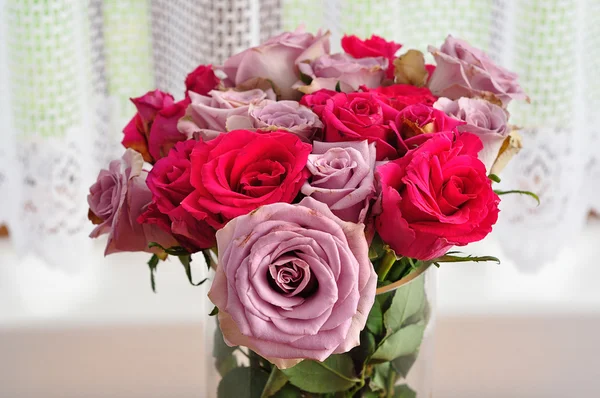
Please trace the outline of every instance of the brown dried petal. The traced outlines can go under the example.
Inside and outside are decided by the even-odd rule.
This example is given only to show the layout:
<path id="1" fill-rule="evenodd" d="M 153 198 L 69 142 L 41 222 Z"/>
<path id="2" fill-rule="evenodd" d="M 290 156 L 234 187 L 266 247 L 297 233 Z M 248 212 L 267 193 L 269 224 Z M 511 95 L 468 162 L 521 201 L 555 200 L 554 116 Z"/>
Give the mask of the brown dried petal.
<path id="1" fill-rule="evenodd" d="M 420 87 L 424 86 L 427 80 L 428 73 L 425 67 L 425 60 L 423 55 L 420 51 L 411 49 L 409 50 L 398 58 L 394 60 L 396 84 L 408 84 Z"/>
<path id="2" fill-rule="evenodd" d="M 522 139 L 517 130 L 513 128 L 510 134 L 504 141 L 500 149 L 498 156 L 491 169 L 490 173 L 498 175 L 506 166 L 513 157 L 521 150 L 522 146 Z"/>

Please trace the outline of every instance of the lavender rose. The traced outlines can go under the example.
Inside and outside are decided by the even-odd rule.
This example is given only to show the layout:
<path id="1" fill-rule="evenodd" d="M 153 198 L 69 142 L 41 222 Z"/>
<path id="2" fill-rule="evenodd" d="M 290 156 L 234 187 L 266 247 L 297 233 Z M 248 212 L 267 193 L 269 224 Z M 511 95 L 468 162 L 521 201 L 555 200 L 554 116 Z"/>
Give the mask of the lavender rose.
<path id="1" fill-rule="evenodd" d="M 300 95 L 292 86 L 298 78 L 296 63 L 308 60 L 312 60 L 324 54 L 329 52 L 329 32 L 313 34 L 305 32 L 300 28 L 293 32 L 285 32 L 268 40 L 264 43 L 257 47 L 250 48 L 227 59 L 222 68 L 228 77 L 226 84 L 237 86 L 255 78 L 262 78 L 270 80 L 275 86 L 282 99 L 298 99 Z"/>
<path id="2" fill-rule="evenodd" d="M 485 165 L 488 172 L 490 171 L 503 143 L 510 133 L 510 129 L 508 126 L 508 113 L 501 107 L 482 99 L 467 98 L 463 98 L 453 101 L 447 98 L 439 98 L 433 107 L 444 112 L 451 117 L 466 122 L 466 124 L 460 125 L 456 128 L 461 132 L 469 132 L 478 136 L 483 143 L 483 149 L 479 152 L 478 157 Z"/>
<path id="3" fill-rule="evenodd" d="M 131 149 L 127 149 L 122 159 L 111 161 L 108 170 L 101 170 L 97 180 L 91 187 L 88 202 L 90 208 L 89 217 L 92 222 L 97 225 L 89 236 L 95 238 L 105 234 L 109 234 L 105 255 L 123 251 L 151 251 L 148 247 L 149 242 L 156 242 L 165 247 L 170 247 L 178 244 L 173 237 L 155 225 L 141 225 L 136 220 L 151 202 L 152 195 L 145 182 L 147 174 L 142 168 L 144 162 L 141 154 Z"/>
<path id="4" fill-rule="evenodd" d="M 385 77 L 388 64 L 388 60 L 384 57 L 368 57 L 357 59 L 344 53 L 330 55 L 326 54 L 309 63 L 300 63 L 299 68 L 301 73 L 312 78 L 312 82 L 308 86 L 301 82 L 297 82 L 294 87 L 307 94 L 323 89 L 335 90 L 339 81 L 342 92 L 350 92 L 358 90 L 360 86 L 364 85 L 370 88 L 374 88 L 379 87 Z"/>
<path id="5" fill-rule="evenodd" d="M 226 122 L 228 118 L 233 115 L 247 115 L 250 104 L 266 99 L 276 99 L 273 90 L 264 91 L 260 89 L 254 89 L 246 91 L 237 91 L 230 89 L 231 90 L 221 91 L 214 90 L 209 92 L 209 96 L 200 95 L 192 92 L 188 92 L 192 103 L 187 108 L 185 116 L 179 120 L 177 127 L 179 131 L 185 134 L 189 137 L 199 137 L 206 141 L 216 138 L 219 134 L 226 131 Z"/>
<path id="6" fill-rule="evenodd" d="M 305 142 L 310 142 L 314 138 L 318 138 L 321 134 L 323 125 L 318 116 L 309 108 L 300 104 L 295 101 L 280 101 L 265 100 L 250 105 L 247 115 L 243 116 L 238 115 L 234 115 L 228 118 L 226 125 L 227 131 L 242 129 L 251 130 L 285 130 L 297 135 Z"/>
<path id="7" fill-rule="evenodd" d="M 308 158 L 307 167 L 312 175 L 302 188 L 302 193 L 328 205 L 332 212 L 343 220 L 353 222 L 364 222 L 370 202 L 375 193 L 374 178 L 374 173 L 376 154 L 375 144 L 367 141 L 357 141 L 355 142 L 336 142 L 332 143 L 314 142 L 312 154 Z"/>
<path id="8" fill-rule="evenodd" d="M 473 47 L 465 41 L 455 38 L 449 35 L 439 50 L 432 46 L 428 48 L 435 58 L 437 66 L 429 82 L 429 87 L 433 94 L 454 99 L 463 97 L 486 96 L 490 93 L 494 95 L 506 106 L 511 99 L 530 100 L 517 81 L 518 75 L 497 65 L 481 50 Z"/>
<path id="9" fill-rule="evenodd" d="M 330 354 L 346 352 L 359 344 L 359 336 L 374 301 L 377 277 L 368 257 L 368 247 L 361 224 L 345 222 L 333 215 L 326 205 L 311 198 L 305 198 L 298 206 L 282 203 L 266 205 L 251 213 L 235 218 L 217 233 L 219 264 L 208 298 L 218 307 L 220 326 L 227 344 L 247 346 L 279 367 L 286 368 L 294 365 L 304 359 L 325 360 Z"/>

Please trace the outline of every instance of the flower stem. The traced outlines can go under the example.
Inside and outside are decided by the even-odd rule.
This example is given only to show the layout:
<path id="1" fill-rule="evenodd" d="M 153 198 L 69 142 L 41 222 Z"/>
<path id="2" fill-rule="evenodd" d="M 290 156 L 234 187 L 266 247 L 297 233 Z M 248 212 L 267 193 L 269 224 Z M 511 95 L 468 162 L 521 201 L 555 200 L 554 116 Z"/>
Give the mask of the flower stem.
<path id="1" fill-rule="evenodd" d="M 392 364 L 390 363 L 388 374 L 387 385 L 387 392 L 386 397 L 389 398 L 393 398 L 394 396 L 395 390 L 394 388 L 396 380 L 396 373 L 394 368 Z"/>
<path id="2" fill-rule="evenodd" d="M 379 282 L 383 282 L 384 281 L 392 267 L 395 263 L 397 259 L 395 254 L 392 250 L 386 252 L 385 256 L 381 260 L 377 270 Z"/>

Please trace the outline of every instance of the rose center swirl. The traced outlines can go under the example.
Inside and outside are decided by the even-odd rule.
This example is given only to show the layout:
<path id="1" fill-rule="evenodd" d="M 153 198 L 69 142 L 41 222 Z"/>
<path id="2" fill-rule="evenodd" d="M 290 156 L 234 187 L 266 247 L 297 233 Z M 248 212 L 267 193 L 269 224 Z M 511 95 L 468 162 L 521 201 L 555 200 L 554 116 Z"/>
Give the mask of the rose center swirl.
<path id="1" fill-rule="evenodd" d="M 282 256 L 270 265 L 267 274 L 267 278 L 271 287 L 276 291 L 287 297 L 299 296 L 305 298 L 310 296 L 317 290 L 318 282 L 315 276 L 311 272 L 310 267 L 306 262 L 292 254 Z"/>

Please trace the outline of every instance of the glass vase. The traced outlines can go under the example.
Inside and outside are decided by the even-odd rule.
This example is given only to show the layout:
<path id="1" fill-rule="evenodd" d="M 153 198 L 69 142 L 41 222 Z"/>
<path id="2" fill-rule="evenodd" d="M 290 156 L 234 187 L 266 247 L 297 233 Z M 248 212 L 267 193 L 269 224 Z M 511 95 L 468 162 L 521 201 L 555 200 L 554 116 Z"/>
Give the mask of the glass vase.
<path id="1" fill-rule="evenodd" d="M 361 345 L 348 352 L 354 362 L 352 378 L 327 371 L 322 372 L 317 364 L 315 373 L 306 372 L 287 377 L 289 370 L 284 370 L 284 376 L 266 360 L 244 347 L 228 347 L 223 340 L 215 317 L 206 320 L 204 371 L 202 383 L 205 387 L 205 397 L 214 398 L 305 398 L 342 398 L 359 397 L 370 398 L 385 397 L 408 398 L 429 398 L 433 396 L 433 367 L 437 280 L 437 267 L 426 264 L 396 283 L 378 289 L 377 302 L 382 308 L 382 318 L 390 321 L 383 324 L 385 330 L 370 330 L 368 325 L 361 334 Z M 321 378 L 340 378 L 339 391 L 334 391 L 335 383 L 325 383 L 327 391 L 316 392 L 321 384 L 312 381 Z"/>

